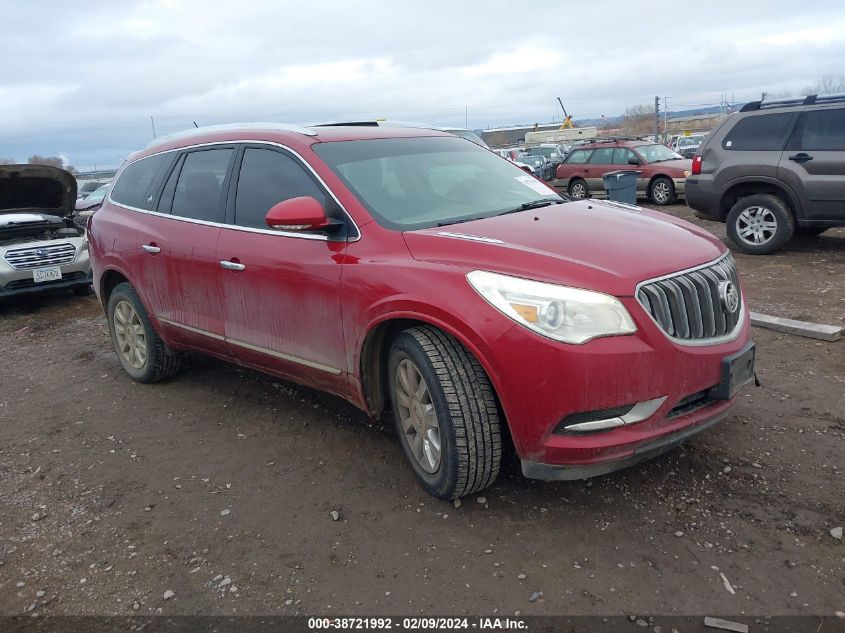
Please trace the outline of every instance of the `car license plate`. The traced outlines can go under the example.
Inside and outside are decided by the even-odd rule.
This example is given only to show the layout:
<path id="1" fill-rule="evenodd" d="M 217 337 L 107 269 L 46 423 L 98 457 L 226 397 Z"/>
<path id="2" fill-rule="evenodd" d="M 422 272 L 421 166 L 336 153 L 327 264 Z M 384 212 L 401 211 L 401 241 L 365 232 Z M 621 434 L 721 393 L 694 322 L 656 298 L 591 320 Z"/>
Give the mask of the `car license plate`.
<path id="1" fill-rule="evenodd" d="M 53 267 L 48 267 L 37 269 L 33 271 L 33 279 L 34 283 L 40 283 L 54 281 L 62 279 L 62 274 L 59 266 L 51 266 Z"/>
<path id="2" fill-rule="evenodd" d="M 722 375 L 719 385 L 713 389 L 712 397 L 719 399 L 731 399 L 743 387 L 754 379 L 754 370 L 756 349 L 754 343 L 749 343 L 744 349 L 735 354 L 722 359 Z"/>

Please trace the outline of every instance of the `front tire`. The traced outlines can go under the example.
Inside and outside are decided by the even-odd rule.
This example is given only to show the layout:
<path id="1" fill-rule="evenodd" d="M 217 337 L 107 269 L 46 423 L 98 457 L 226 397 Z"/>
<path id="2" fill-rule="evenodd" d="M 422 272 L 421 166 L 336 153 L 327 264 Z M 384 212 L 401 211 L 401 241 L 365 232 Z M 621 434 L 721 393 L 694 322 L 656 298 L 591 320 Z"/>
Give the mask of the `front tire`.
<path id="1" fill-rule="evenodd" d="M 795 232 L 795 220 L 791 210 L 783 200 L 772 194 L 754 194 L 740 199 L 733 205 L 726 219 L 726 228 L 728 236 L 735 247 L 741 252 L 754 255 L 768 254 L 777 251 L 787 244 Z"/>
<path id="2" fill-rule="evenodd" d="M 172 376 L 180 369 L 182 354 L 171 350 L 158 335 L 153 328 L 143 304 L 132 286 L 125 282 L 116 286 L 109 297 L 107 312 L 108 325 L 114 349 L 123 368 L 133 379 L 143 383 L 152 383 Z"/>
<path id="3" fill-rule="evenodd" d="M 667 177 L 663 176 L 658 176 L 651 184 L 649 193 L 649 197 L 654 204 L 661 206 L 670 205 L 676 203 L 677 197 L 673 181 Z"/>
<path id="4" fill-rule="evenodd" d="M 453 337 L 429 325 L 409 329 L 399 334 L 393 343 L 388 357 L 388 379 L 396 427 L 402 447 L 418 481 L 429 494 L 442 499 L 451 500 L 482 490 L 491 484 L 498 475 L 502 451 L 499 413 L 492 386 L 481 364 Z"/>

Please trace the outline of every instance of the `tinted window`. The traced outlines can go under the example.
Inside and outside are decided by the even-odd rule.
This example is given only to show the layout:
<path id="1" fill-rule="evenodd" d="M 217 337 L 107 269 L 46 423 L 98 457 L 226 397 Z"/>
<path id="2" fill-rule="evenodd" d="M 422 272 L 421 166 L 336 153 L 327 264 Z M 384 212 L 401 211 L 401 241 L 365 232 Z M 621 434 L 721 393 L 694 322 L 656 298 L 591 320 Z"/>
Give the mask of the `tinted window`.
<path id="1" fill-rule="evenodd" d="M 172 214 L 183 217 L 208 221 L 220 221 L 220 200 L 223 183 L 234 149 L 213 149 L 193 152 L 186 155 L 178 179 L 173 199 Z"/>
<path id="2" fill-rule="evenodd" d="M 157 176 L 171 158 L 173 154 L 159 154 L 135 162 L 126 167 L 113 187 L 110 196 L 113 201 L 124 205 L 147 210 L 151 209 L 157 180 Z"/>
<path id="3" fill-rule="evenodd" d="M 723 148 L 730 150 L 761 151 L 782 149 L 786 136 L 791 130 L 796 114 L 792 113 L 771 114 L 750 116 L 740 120 L 726 136 L 723 142 Z"/>
<path id="4" fill-rule="evenodd" d="M 599 164 L 612 164 L 613 160 L 613 154 L 614 148 L 610 147 L 611 148 L 599 148 L 594 150 L 592 155 L 589 160 L 590 163 Z"/>
<path id="5" fill-rule="evenodd" d="M 285 154 L 271 150 L 249 148 L 245 150 L 238 180 L 235 208 L 235 224 L 246 227 L 268 229 L 265 217 L 270 208 L 279 202 L 292 198 L 303 196 L 315 197 L 325 206 L 325 196 L 313 179 L 297 161 Z"/>
<path id="6" fill-rule="evenodd" d="M 574 150 L 567 156 L 566 163 L 582 164 L 587 162 L 590 156 L 591 150 Z"/>
<path id="7" fill-rule="evenodd" d="M 845 150 L 845 109 L 832 109 L 826 110 L 809 111 L 805 113 L 799 134 L 799 149 L 808 150 Z"/>
<path id="8" fill-rule="evenodd" d="M 629 149 L 625 148 L 615 148 L 613 154 L 613 164 L 628 164 L 629 159 L 636 158 L 635 154 Z"/>

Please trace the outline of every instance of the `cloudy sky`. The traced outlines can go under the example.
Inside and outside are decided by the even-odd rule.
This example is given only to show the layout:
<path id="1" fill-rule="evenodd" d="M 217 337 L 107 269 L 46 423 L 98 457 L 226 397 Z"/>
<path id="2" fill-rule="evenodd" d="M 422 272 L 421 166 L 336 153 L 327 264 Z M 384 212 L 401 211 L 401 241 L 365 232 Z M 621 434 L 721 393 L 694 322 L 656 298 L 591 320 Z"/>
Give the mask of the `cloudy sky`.
<path id="1" fill-rule="evenodd" d="M 701 104 L 719 104 L 723 93 L 745 102 L 767 92 L 799 91 L 824 73 L 842 73 L 845 66 L 845 6 L 839 1 L 771 2 L 551 2 L 459 1 L 393 2 L 247 0 L 219 2 L 215 0 L 73 1 L 31 0 L 5 3 L 0 24 L 0 158 L 26 159 L 30 154 L 62 155 L 79 168 L 114 166 L 152 139 L 151 115 L 159 135 L 193 126 L 245 120 L 269 120 L 301 123 L 382 117 L 472 128 L 547 121 L 559 114 L 558 95 L 575 118 L 619 114 L 629 105 L 652 102 L 655 95 L 669 95 L 670 110 Z"/>

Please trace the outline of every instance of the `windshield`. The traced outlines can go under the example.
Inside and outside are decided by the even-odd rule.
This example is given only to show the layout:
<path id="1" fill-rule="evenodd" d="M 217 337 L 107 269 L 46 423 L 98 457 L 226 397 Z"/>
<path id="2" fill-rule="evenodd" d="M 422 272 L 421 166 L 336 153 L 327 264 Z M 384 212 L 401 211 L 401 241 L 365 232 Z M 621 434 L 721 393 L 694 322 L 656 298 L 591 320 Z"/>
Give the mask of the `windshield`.
<path id="1" fill-rule="evenodd" d="M 697 145 L 702 142 L 703 137 L 697 136 L 692 136 L 690 137 L 681 137 L 678 141 L 678 146 L 680 147 Z"/>
<path id="2" fill-rule="evenodd" d="M 648 163 L 679 159 L 683 158 L 683 157 L 663 145 L 655 144 L 637 146 L 635 149 L 642 157 Z"/>
<path id="3" fill-rule="evenodd" d="M 321 159 L 336 173 L 367 208 L 380 225 L 397 230 L 412 230 L 496 215 L 542 199 L 565 202 L 557 192 L 513 164 L 474 144 L 458 138 L 442 137 L 414 137 L 319 143 L 312 146 Z"/>
<path id="4" fill-rule="evenodd" d="M 108 185 L 103 185 L 85 197 L 85 202 L 92 202 L 101 201 L 104 199 L 109 187 Z"/>

